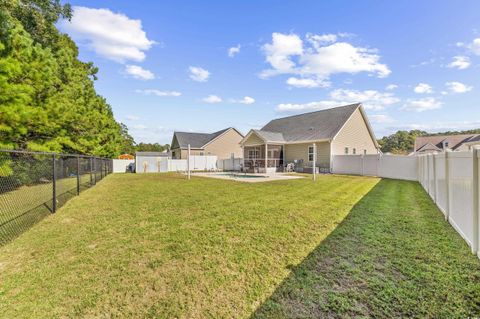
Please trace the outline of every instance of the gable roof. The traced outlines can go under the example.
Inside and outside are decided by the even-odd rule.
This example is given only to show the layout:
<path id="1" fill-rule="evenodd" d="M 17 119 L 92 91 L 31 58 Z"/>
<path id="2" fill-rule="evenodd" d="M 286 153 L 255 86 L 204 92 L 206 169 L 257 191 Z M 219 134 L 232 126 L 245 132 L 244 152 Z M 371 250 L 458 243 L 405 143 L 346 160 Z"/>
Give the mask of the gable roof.
<path id="1" fill-rule="evenodd" d="M 243 137 L 243 136 L 239 131 L 232 127 L 227 128 L 213 133 L 203 133 L 181 132 L 174 132 L 172 143 L 176 139 L 179 149 L 187 149 L 189 144 L 192 149 L 202 149 L 204 146 L 223 134 L 232 129 L 234 130 Z"/>
<path id="2" fill-rule="evenodd" d="M 420 136 L 415 139 L 415 151 L 420 151 L 425 150 L 427 145 L 430 144 L 434 146 L 439 150 L 443 150 L 443 143 L 447 141 L 449 145 L 448 148 L 455 150 L 464 143 L 471 142 L 476 141 L 474 140 L 480 139 L 480 135 L 476 134 L 461 134 L 457 135 L 432 136 Z"/>
<path id="3" fill-rule="evenodd" d="M 358 103 L 349 105 L 312 112 L 286 117 L 274 120 L 271 121 L 262 128 L 261 131 L 277 132 L 282 134 L 285 141 L 289 142 L 315 140 L 326 140 L 333 139 L 357 108 L 359 108 L 361 104 Z"/>

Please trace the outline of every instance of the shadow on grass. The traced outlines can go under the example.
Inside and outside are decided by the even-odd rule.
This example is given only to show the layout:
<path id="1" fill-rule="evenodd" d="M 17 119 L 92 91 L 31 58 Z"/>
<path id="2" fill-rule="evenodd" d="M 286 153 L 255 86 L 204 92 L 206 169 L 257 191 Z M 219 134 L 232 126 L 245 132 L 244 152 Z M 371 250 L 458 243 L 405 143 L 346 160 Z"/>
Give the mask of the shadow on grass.
<path id="1" fill-rule="evenodd" d="M 382 180 L 363 198 L 354 206 L 350 213 L 335 230 L 298 265 L 291 267 L 291 273 L 277 288 L 274 292 L 253 314 L 251 318 L 301 318 L 350 317 L 475 317 L 480 315 L 480 262 L 472 255 L 462 239 L 447 222 L 417 182 Z"/>

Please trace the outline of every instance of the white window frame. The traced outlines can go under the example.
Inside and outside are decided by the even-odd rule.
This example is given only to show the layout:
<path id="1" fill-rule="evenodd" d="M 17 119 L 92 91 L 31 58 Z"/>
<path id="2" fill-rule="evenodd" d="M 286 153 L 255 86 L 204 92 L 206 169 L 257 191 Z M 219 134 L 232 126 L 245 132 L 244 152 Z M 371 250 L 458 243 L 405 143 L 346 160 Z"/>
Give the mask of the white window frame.
<path id="1" fill-rule="evenodd" d="M 259 154 L 259 151 L 256 149 L 249 149 L 248 152 L 248 159 L 257 159 Z"/>
<path id="2" fill-rule="evenodd" d="M 313 146 L 309 146 L 308 149 L 308 158 L 309 162 L 313 162 L 314 154 L 314 148 Z"/>

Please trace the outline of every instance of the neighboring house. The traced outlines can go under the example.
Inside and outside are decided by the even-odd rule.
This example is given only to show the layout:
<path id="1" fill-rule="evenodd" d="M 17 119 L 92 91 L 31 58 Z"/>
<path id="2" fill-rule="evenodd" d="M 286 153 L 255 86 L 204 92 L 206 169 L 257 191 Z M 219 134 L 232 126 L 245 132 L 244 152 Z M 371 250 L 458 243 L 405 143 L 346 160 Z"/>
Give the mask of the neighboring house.
<path id="1" fill-rule="evenodd" d="M 222 159 L 231 158 L 233 153 L 235 158 L 242 157 L 242 150 L 239 144 L 243 137 L 243 136 L 237 129 L 230 127 L 211 134 L 207 133 L 174 132 L 171 145 L 172 158 L 177 159 L 187 159 L 188 145 L 190 145 L 191 155 L 216 155 L 218 159 Z"/>
<path id="2" fill-rule="evenodd" d="M 480 134 L 460 134 L 458 135 L 434 136 L 427 136 L 417 137 L 415 141 L 414 152 L 416 154 L 425 154 L 437 152 L 443 152 L 448 149 L 454 151 L 467 151 L 471 149 L 474 145 L 480 145 Z"/>
<path id="3" fill-rule="evenodd" d="M 314 151 L 313 144 L 316 144 L 316 167 L 323 171 L 331 171 L 333 155 L 350 155 L 375 154 L 379 153 L 379 146 L 361 103 L 339 107 L 272 120 L 260 130 L 251 130 L 241 142 L 244 153 L 244 169 L 249 171 L 262 172 L 271 172 L 280 171 L 289 163 L 295 163 L 296 167 L 308 171 L 312 171 Z"/>

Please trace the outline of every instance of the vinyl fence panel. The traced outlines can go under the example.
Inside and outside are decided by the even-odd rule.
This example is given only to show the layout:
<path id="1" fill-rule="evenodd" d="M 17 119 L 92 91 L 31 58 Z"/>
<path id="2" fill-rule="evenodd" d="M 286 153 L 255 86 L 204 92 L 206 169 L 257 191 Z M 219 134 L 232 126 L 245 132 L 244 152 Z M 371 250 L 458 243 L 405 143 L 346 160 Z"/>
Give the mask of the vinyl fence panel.
<path id="1" fill-rule="evenodd" d="M 418 169 L 417 158 L 413 156 L 379 155 L 337 155 L 333 156 L 333 173 L 338 174 L 366 175 L 371 176 L 376 176 L 395 179 L 411 180 L 418 181 Z"/>
<path id="2" fill-rule="evenodd" d="M 342 174 L 361 175 L 363 174 L 363 170 L 362 155 L 334 155 L 333 158 L 333 173 L 338 174 Z"/>
<path id="3" fill-rule="evenodd" d="M 442 153 L 434 155 L 435 163 L 434 167 L 436 184 L 435 187 L 435 196 L 436 194 L 435 200 L 438 207 L 443 212 L 445 216 L 448 209 L 447 205 L 448 205 L 447 183 L 446 164 L 446 153 Z"/>
<path id="4" fill-rule="evenodd" d="M 387 178 L 418 181 L 418 167 L 417 158 L 413 156 L 387 155 L 380 155 L 379 166 L 379 171 L 377 176 Z"/>
<path id="5" fill-rule="evenodd" d="M 363 160 L 363 175 L 368 176 L 378 176 L 379 174 L 379 169 L 380 155 L 364 155 Z"/>
<path id="6" fill-rule="evenodd" d="M 472 198 L 473 174 L 473 157 L 471 152 L 453 152 L 449 154 L 450 198 L 450 207 L 449 218 L 451 223 L 454 227 L 471 246 L 473 242 L 473 202 Z"/>
<path id="7" fill-rule="evenodd" d="M 125 173 L 127 170 L 128 165 L 135 162 L 134 160 L 124 159 L 113 159 L 113 173 Z"/>

